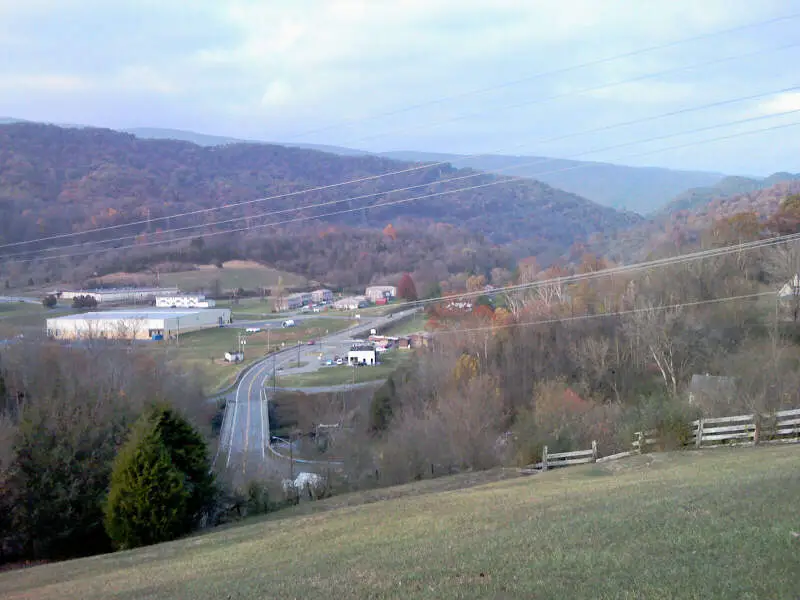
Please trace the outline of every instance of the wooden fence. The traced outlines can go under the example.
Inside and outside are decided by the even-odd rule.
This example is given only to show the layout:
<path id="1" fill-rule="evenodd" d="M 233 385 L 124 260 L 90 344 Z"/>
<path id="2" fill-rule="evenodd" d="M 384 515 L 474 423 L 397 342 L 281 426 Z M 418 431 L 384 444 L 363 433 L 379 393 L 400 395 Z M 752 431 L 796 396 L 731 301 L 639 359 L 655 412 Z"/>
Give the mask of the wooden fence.
<path id="1" fill-rule="evenodd" d="M 764 415 L 756 414 L 700 419 L 689 423 L 688 437 L 680 445 L 684 447 L 707 448 L 723 446 L 733 446 L 778 443 L 800 443 L 800 409 L 791 409 Z M 664 440 L 660 439 L 656 430 L 636 433 L 632 444 L 633 450 L 603 457 L 598 456 L 597 444 L 593 440 L 591 449 L 550 454 L 544 445 L 541 462 L 523 467 L 522 472 L 530 472 L 571 465 L 609 461 L 647 452 L 664 446 Z"/>
<path id="2" fill-rule="evenodd" d="M 720 446 L 747 445 L 794 442 L 800 441 L 800 409 L 779 411 L 766 415 L 756 414 L 711 418 L 703 418 L 690 423 L 689 437 L 683 445 L 704 448 Z M 662 445 L 662 441 L 655 430 L 637 432 L 632 445 L 635 452 L 642 453 Z"/>

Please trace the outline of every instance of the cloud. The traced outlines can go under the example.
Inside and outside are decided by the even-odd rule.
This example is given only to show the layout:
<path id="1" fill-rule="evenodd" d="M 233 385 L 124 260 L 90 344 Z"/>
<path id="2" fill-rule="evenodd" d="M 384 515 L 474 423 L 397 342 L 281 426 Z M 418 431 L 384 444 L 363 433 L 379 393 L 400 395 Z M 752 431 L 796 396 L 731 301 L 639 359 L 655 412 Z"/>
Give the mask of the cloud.
<path id="1" fill-rule="evenodd" d="M 796 92 L 787 92 L 779 94 L 763 102 L 758 105 L 758 112 L 764 115 L 781 113 L 796 110 L 800 110 L 800 91 Z"/>
<path id="2" fill-rule="evenodd" d="M 290 85 L 282 81 L 272 81 L 268 86 L 261 99 L 261 104 L 268 107 L 283 106 L 289 103 L 292 98 L 292 89 Z"/>

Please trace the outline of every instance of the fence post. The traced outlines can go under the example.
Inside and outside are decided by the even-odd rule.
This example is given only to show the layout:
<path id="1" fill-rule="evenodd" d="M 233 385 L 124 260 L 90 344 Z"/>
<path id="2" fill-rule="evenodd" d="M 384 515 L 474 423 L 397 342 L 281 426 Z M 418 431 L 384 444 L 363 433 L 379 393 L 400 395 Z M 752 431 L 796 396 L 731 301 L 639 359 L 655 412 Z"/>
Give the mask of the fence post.
<path id="1" fill-rule="evenodd" d="M 548 468 L 548 463 L 547 459 L 548 449 L 546 444 L 543 449 L 542 460 L 542 470 L 547 470 Z"/>
<path id="2" fill-rule="evenodd" d="M 637 431 L 638 450 L 638 454 L 643 454 L 644 452 L 644 437 L 642 431 L 638 432 Z"/>
<path id="3" fill-rule="evenodd" d="M 592 442 L 592 462 L 596 462 L 598 457 L 597 443 L 594 439 Z"/>
<path id="4" fill-rule="evenodd" d="M 761 425 L 761 413 L 754 413 L 754 426 L 753 441 L 754 445 L 758 445 L 760 441 Z"/>
<path id="5" fill-rule="evenodd" d="M 705 419 L 701 418 L 697 421 L 698 425 L 695 442 L 696 448 L 700 448 L 702 444 L 703 424 L 704 420 Z"/>

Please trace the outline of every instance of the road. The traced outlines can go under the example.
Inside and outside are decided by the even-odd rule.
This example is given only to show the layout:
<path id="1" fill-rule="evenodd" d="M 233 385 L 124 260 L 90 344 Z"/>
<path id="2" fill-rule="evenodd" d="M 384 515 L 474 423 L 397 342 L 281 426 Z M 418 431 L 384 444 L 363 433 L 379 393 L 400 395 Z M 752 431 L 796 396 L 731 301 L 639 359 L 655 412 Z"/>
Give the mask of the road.
<path id="1" fill-rule="evenodd" d="M 314 346 L 300 346 L 300 361 L 308 363 L 298 368 L 292 366 L 297 360 L 298 348 L 294 347 L 280 351 L 255 363 L 240 380 L 227 404 L 220 437 L 220 450 L 217 461 L 224 457 L 226 468 L 241 468 L 243 475 L 263 469 L 265 463 L 271 460 L 272 455 L 269 450 L 270 437 L 267 406 L 266 386 L 272 375 L 273 367 L 284 375 L 313 371 L 319 368 L 321 362 L 317 358 L 321 348 L 346 348 L 355 336 L 368 334 L 371 328 L 380 328 L 410 316 L 419 309 L 400 311 L 393 316 L 362 318 L 359 324 L 321 339 Z"/>

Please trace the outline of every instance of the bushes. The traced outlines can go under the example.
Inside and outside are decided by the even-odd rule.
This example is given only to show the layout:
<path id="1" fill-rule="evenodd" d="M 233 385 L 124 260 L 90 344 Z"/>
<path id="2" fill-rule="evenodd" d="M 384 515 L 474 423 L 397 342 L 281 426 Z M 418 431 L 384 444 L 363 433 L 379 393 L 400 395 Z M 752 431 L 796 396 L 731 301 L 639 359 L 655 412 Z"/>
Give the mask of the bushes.
<path id="1" fill-rule="evenodd" d="M 97 301 L 95 297 L 88 295 L 81 295 L 73 298 L 72 307 L 76 309 L 82 309 L 87 308 L 91 309 L 97 307 Z"/>
<path id="2" fill-rule="evenodd" d="M 117 548 L 129 548 L 169 540 L 189 532 L 199 525 L 203 516 L 212 506 L 215 495 L 215 485 L 209 469 L 205 442 L 192 426 L 166 405 L 153 406 L 137 423 L 128 441 L 123 447 L 115 460 L 111 480 L 111 487 L 105 509 L 105 525 L 107 533 Z"/>
<path id="3" fill-rule="evenodd" d="M 42 300 L 42 305 L 46 308 L 54 308 L 57 304 L 57 297 L 51 294 L 45 296 Z"/>

